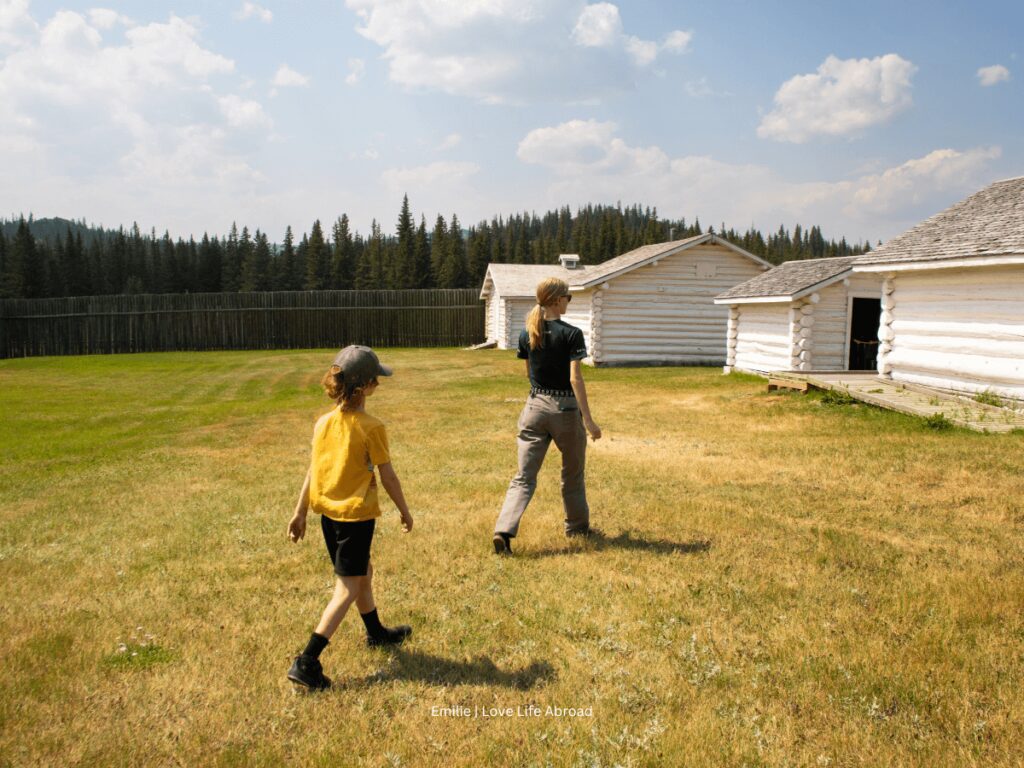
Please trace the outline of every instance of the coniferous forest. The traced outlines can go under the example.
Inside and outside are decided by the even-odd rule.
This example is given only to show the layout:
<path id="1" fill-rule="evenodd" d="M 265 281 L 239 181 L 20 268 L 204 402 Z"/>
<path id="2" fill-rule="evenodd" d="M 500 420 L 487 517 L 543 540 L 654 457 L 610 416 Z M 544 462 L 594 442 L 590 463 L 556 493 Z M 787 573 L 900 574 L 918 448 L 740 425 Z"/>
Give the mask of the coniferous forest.
<path id="1" fill-rule="evenodd" d="M 544 214 L 526 213 L 495 217 L 465 229 L 457 216 L 415 219 L 405 197 L 392 234 L 375 220 L 366 236 L 353 230 L 345 213 L 326 228 L 319 220 L 299 236 L 288 226 L 280 243 L 271 242 L 267 233 L 232 224 L 227 235 L 173 240 L 169 234 L 143 233 L 138 228 L 107 230 L 64 219 L 16 219 L 0 221 L 0 298 L 37 298 L 115 294 L 275 291 L 279 290 L 461 288 L 479 286 L 489 262 L 556 264 L 559 253 L 578 253 L 582 264 L 596 264 L 640 246 L 712 231 L 774 264 L 790 260 L 861 254 L 871 245 L 825 239 L 818 226 L 781 228 L 766 236 L 753 228 L 741 233 L 724 225 L 703 229 L 699 221 L 660 219 L 655 208 L 589 205 L 572 212 L 568 206 Z"/>

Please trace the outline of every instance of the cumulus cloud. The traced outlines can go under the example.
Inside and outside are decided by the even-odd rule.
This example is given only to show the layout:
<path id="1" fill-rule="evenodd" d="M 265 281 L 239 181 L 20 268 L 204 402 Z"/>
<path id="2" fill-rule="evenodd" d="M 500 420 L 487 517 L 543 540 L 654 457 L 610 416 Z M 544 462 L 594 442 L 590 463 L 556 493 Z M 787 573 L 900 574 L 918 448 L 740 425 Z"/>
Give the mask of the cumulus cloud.
<path id="1" fill-rule="evenodd" d="M 252 2 L 246 1 L 235 14 L 235 19 L 244 20 L 251 18 L 255 18 L 265 23 L 271 22 L 273 18 L 273 14 L 270 10 Z"/>
<path id="2" fill-rule="evenodd" d="M 591 120 L 576 120 L 530 131 L 518 145 L 519 160 L 545 168 L 551 173 L 544 203 L 554 207 L 570 201 L 639 200 L 655 204 L 664 216 L 698 215 L 705 225 L 722 222 L 743 228 L 752 222 L 761 229 L 773 229 L 781 223 L 820 223 L 829 236 L 888 238 L 988 182 L 992 161 L 1000 156 L 999 148 L 940 149 L 885 170 L 833 181 L 792 182 L 763 165 L 727 163 L 701 154 L 671 157 L 657 146 L 632 146 L 620 137 L 614 123 Z"/>
<path id="3" fill-rule="evenodd" d="M 606 96 L 610 91 L 632 87 L 636 68 L 649 65 L 662 50 L 673 54 L 685 51 L 691 32 L 671 32 L 663 45 L 625 34 L 618 7 L 608 1 L 581 6 L 577 0 L 480 0 L 456 4 L 445 0 L 346 0 L 346 5 L 360 17 L 359 33 L 382 48 L 391 80 L 411 88 L 434 89 L 491 103 L 554 100 L 579 102 Z"/>
<path id="4" fill-rule="evenodd" d="M 261 178 L 246 159 L 265 137 L 271 122 L 258 103 L 223 91 L 223 80 L 234 72 L 234 61 L 202 45 L 196 24 L 172 15 L 166 22 L 131 24 L 123 17 L 98 10 L 87 15 L 61 10 L 43 24 L 21 22 L 15 49 L 4 58 L 0 73 L 0 155 L 5 171 L 0 177 L 0 199 L 18 199 L 27 209 L 107 219 L 116 210 L 121 221 L 132 221 L 140 209 L 166 212 L 170 222 L 175 208 L 188 207 L 192 216 L 204 197 L 228 200 Z M 106 40 L 105 33 L 118 24 L 116 41 Z"/>
<path id="5" fill-rule="evenodd" d="M 976 74 L 982 87 L 989 87 L 1001 82 L 1009 81 L 1010 77 L 1010 72 L 1004 65 L 993 65 L 992 66 L 984 67 L 978 69 Z"/>
<path id="6" fill-rule="evenodd" d="M 0 50 L 20 47 L 26 39 L 38 31 L 38 26 L 28 12 L 29 0 L 0 0 Z"/>
<path id="7" fill-rule="evenodd" d="M 617 43 L 622 34 L 622 24 L 618 7 L 610 3 L 602 2 L 586 6 L 581 13 L 572 32 L 571 38 L 578 45 L 589 47 L 606 47 Z"/>
<path id="8" fill-rule="evenodd" d="M 347 63 L 349 72 L 345 79 L 346 84 L 351 85 L 357 84 L 361 79 L 365 72 L 365 62 L 359 58 L 350 58 Z"/>
<path id="9" fill-rule="evenodd" d="M 306 87 L 309 83 L 309 77 L 298 72 L 285 64 L 280 65 L 271 82 L 274 87 Z"/>
<path id="10" fill-rule="evenodd" d="M 93 8 L 88 11 L 89 20 L 92 26 L 99 30 L 108 30 L 118 25 L 131 26 L 132 22 L 129 18 L 113 10 L 104 8 Z"/>
<path id="11" fill-rule="evenodd" d="M 869 126 L 884 122 L 911 105 L 911 79 L 917 68 L 913 64 L 896 54 L 888 54 L 874 59 L 855 59 L 841 60 L 831 55 L 820 65 L 816 73 L 796 76 L 784 83 L 775 94 L 773 110 L 763 118 L 757 130 L 759 137 L 801 144 L 814 136 L 847 136 L 859 133 Z"/>

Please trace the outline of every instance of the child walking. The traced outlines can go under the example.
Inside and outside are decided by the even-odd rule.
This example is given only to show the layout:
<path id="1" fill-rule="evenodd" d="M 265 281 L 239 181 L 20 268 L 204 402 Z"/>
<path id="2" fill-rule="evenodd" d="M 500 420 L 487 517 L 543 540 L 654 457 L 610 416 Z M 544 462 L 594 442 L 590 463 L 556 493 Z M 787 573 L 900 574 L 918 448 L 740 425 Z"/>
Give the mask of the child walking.
<path id="1" fill-rule="evenodd" d="M 413 631 L 405 624 L 388 629 L 380 623 L 372 590 L 372 567 L 370 553 L 376 518 L 380 516 L 375 468 L 380 473 L 380 482 L 399 510 L 404 533 L 414 526 L 399 480 L 391 464 L 384 423 L 365 412 L 365 400 L 377 390 L 380 376 L 392 376 L 392 369 L 383 365 L 369 347 L 353 345 L 340 350 L 321 382 L 327 395 L 339 405 L 319 419 L 314 429 L 310 464 L 294 513 L 288 525 L 289 538 L 296 543 L 305 536 L 307 509 L 320 514 L 324 540 L 336 574 L 334 593 L 304 651 L 296 657 L 286 676 L 294 683 L 312 690 L 327 689 L 332 683 L 323 673 L 319 657 L 354 602 L 366 627 L 369 647 L 402 643 Z"/>

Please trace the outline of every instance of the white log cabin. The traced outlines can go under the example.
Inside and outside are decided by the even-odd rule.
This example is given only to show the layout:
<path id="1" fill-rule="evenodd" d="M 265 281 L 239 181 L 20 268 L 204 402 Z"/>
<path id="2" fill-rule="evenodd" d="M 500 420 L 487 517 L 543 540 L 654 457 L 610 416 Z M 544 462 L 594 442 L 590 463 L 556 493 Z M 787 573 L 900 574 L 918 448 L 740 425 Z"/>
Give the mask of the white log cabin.
<path id="1" fill-rule="evenodd" d="M 504 349 L 516 348 L 520 331 L 525 327 L 525 316 L 536 302 L 534 291 L 537 283 L 550 275 L 568 282 L 573 299 L 563 320 L 582 329 L 590 356 L 583 362 L 593 365 L 720 365 L 725 362 L 728 309 L 714 305 L 714 296 L 769 269 L 772 265 L 712 233 L 686 239 L 643 246 L 597 265 L 581 266 L 574 255 L 562 255 L 560 266 L 503 264 L 489 264 L 480 295 L 485 303 L 485 337 Z"/>
<path id="2" fill-rule="evenodd" d="M 736 370 L 762 374 L 778 371 L 808 371 L 871 370 L 875 369 L 881 308 L 880 304 L 881 278 L 875 275 L 854 275 L 853 269 L 857 256 L 786 262 L 717 296 L 714 303 L 729 307 L 725 372 Z"/>
<path id="3" fill-rule="evenodd" d="M 990 392 L 999 396 L 1024 400 L 1024 176 L 995 183 L 930 218 L 856 261 L 854 274 L 875 276 L 883 279 L 878 373 L 885 378 L 957 392 L 973 393 Z"/>

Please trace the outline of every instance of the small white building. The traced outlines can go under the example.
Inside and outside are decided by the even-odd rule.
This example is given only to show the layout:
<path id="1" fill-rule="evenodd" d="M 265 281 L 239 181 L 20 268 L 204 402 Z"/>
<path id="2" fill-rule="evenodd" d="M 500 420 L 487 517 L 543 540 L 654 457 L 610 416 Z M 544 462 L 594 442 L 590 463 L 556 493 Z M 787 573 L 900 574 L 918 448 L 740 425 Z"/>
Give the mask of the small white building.
<path id="1" fill-rule="evenodd" d="M 686 239 L 643 246 L 597 265 L 580 267 L 574 257 L 561 256 L 561 266 L 489 264 L 481 293 L 486 309 L 486 336 L 501 348 L 515 348 L 528 311 L 536 302 L 534 291 L 539 280 L 553 275 L 567 281 L 573 296 L 565 321 L 582 329 L 590 356 L 585 362 L 594 365 L 713 365 L 725 362 L 728 309 L 714 305 L 714 296 L 771 268 L 769 263 L 711 233 Z"/>
<path id="2" fill-rule="evenodd" d="M 972 393 L 984 392 L 1024 400 L 1024 176 L 995 183 L 921 223 L 856 261 L 855 273 L 883 278 L 878 372 L 885 378 L 953 391 Z"/>
<path id="3" fill-rule="evenodd" d="M 881 279 L 874 275 L 854 275 L 853 267 L 858 257 L 837 257 L 786 262 L 719 295 L 714 303 L 729 307 L 726 372 L 736 369 L 749 372 L 875 370 L 881 307 Z"/>

